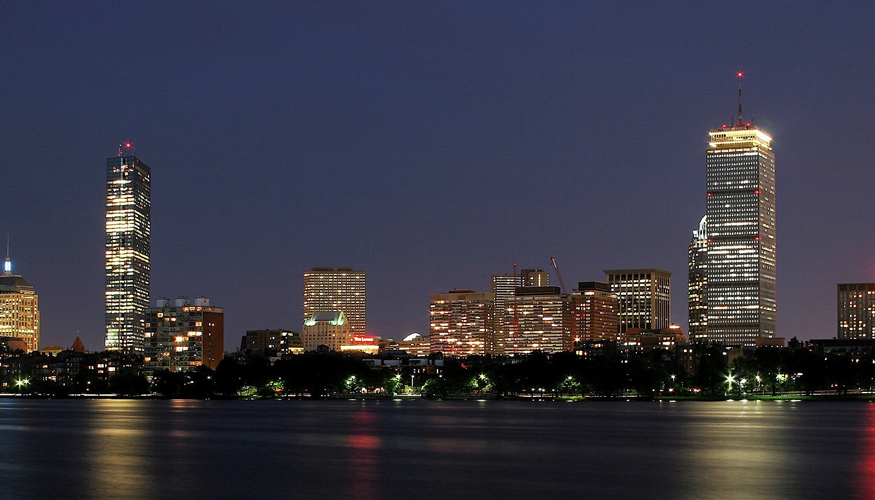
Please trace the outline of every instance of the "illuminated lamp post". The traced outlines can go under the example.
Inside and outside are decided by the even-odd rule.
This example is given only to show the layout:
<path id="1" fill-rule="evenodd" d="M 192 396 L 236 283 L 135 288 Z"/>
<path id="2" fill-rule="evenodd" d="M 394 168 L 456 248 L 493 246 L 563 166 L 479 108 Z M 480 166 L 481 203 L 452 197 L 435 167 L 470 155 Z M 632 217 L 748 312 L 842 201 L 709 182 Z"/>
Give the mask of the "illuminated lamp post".
<path id="1" fill-rule="evenodd" d="M 26 387 L 29 383 L 29 379 L 25 378 L 23 379 L 17 379 L 16 383 L 18 390 L 19 395 L 21 395 L 22 387 L 24 386 Z"/>

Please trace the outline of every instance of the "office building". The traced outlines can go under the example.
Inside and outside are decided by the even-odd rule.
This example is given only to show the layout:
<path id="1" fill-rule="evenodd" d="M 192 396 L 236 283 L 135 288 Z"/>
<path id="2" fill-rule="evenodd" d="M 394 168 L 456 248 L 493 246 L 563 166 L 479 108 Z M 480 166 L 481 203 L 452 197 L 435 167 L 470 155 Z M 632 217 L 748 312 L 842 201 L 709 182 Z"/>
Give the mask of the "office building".
<path id="1" fill-rule="evenodd" d="M 19 339 L 23 344 L 25 352 L 39 351 L 40 331 L 40 314 L 38 304 L 38 297 L 34 288 L 20 275 L 12 273 L 12 265 L 7 249 L 7 254 L 3 273 L 0 277 L 0 337 L 12 338 L 9 342 L 16 348 L 23 346 L 14 340 Z"/>
<path id="2" fill-rule="evenodd" d="M 524 269 L 518 274 L 500 274 L 492 275 L 490 280 L 491 292 L 494 296 L 494 305 L 495 317 L 493 330 L 495 339 L 493 345 L 493 354 L 502 354 L 504 341 L 507 335 L 507 331 L 504 320 L 508 317 L 513 321 L 514 315 L 508 316 L 507 304 L 509 299 L 515 296 L 517 288 L 525 286 L 549 286 L 549 273 L 539 269 Z"/>
<path id="3" fill-rule="evenodd" d="M 639 328 L 643 330 L 652 330 L 665 328 L 670 326 L 671 303 L 670 272 L 657 269 L 628 269 L 624 270 L 605 270 L 606 282 L 617 296 L 619 304 L 619 334 L 625 334 L 629 328 Z"/>
<path id="4" fill-rule="evenodd" d="M 351 268 L 331 267 L 315 267 L 304 273 L 304 293 L 303 297 L 304 321 L 311 320 L 315 312 L 336 311 L 342 311 L 354 334 L 359 335 L 366 335 L 366 276 L 365 271 L 356 271 Z"/>
<path id="5" fill-rule="evenodd" d="M 342 351 L 342 346 L 349 345 L 354 333 L 350 322 L 343 311 L 315 311 L 312 315 L 304 324 L 301 334 L 302 343 L 304 351 L 314 351 L 323 346 L 331 351 Z"/>
<path id="6" fill-rule="evenodd" d="M 844 339 L 861 340 L 866 339 L 870 340 L 875 339 L 875 283 L 847 283 L 849 284 L 837 284 L 837 339 Z"/>
<path id="7" fill-rule="evenodd" d="M 739 119 L 736 125 L 710 131 L 706 154 L 707 286 L 705 297 L 707 308 L 707 340 L 724 344 L 754 346 L 757 338 L 775 336 L 776 318 L 775 160 L 770 136 L 751 124 L 742 121 L 741 90 L 739 86 Z"/>
<path id="8" fill-rule="evenodd" d="M 704 216 L 699 223 L 698 230 L 694 230 L 692 239 L 689 246 L 688 255 L 689 272 L 688 277 L 688 310 L 689 334 L 691 341 L 695 342 L 699 341 L 703 342 L 708 340 L 707 333 L 708 314 L 706 297 L 707 283 L 707 252 L 708 248 L 707 223 L 707 216 Z"/>
<path id="9" fill-rule="evenodd" d="M 617 295 L 607 283 L 591 281 L 589 282 L 579 282 L 578 289 L 572 291 L 571 298 L 571 334 L 575 342 L 604 341 L 616 341 L 619 333 L 619 303 Z"/>
<path id="10" fill-rule="evenodd" d="M 121 150 L 119 156 L 107 159 L 105 270 L 105 349 L 140 354 L 144 352 L 144 333 L 147 311 L 150 304 L 150 285 L 151 189 L 150 168 L 135 156 L 121 156 Z"/>
<path id="11" fill-rule="evenodd" d="M 572 350 L 574 342 L 571 333 L 569 297 L 561 293 L 560 287 L 545 286 L 543 287 L 521 287 L 516 290 L 516 295 L 507 301 L 504 324 L 507 332 L 504 341 L 504 354 L 511 355 L 529 354 L 534 351 L 553 353 Z"/>
<path id="12" fill-rule="evenodd" d="M 145 352 L 144 365 L 153 373 L 158 370 L 182 371 L 193 370 L 201 364 L 215 370 L 223 358 L 224 328 L 224 319 L 223 308 L 211 306 L 208 298 L 196 297 L 193 304 L 188 298 L 181 297 L 171 301 L 167 299 L 158 299 L 154 308 L 148 309 L 147 314 L 146 330 L 144 336 Z"/>
<path id="13" fill-rule="evenodd" d="M 440 352 L 447 356 L 463 357 L 473 355 L 484 355 L 493 352 L 494 323 L 494 294 L 486 292 L 475 292 L 471 290 L 453 290 L 444 294 L 431 294 L 430 299 L 430 352 Z"/>

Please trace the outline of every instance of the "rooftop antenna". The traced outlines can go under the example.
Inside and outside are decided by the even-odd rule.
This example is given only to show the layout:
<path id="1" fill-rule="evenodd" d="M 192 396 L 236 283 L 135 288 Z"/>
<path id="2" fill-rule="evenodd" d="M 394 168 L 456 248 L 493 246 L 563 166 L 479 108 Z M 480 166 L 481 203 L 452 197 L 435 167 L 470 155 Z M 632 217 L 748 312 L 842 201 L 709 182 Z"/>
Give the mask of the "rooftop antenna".
<path id="1" fill-rule="evenodd" d="M 123 148 L 128 151 L 124 151 L 124 152 L 135 155 L 135 151 L 133 152 L 131 151 L 133 147 L 131 142 L 126 142 L 124 143 L 120 143 L 118 147 L 118 157 L 120 157 L 124 156 L 123 152 Z"/>
<path id="2" fill-rule="evenodd" d="M 10 245 L 9 240 L 10 242 L 9 234 L 7 234 L 7 246 L 6 259 L 4 265 L 4 273 L 11 273 L 12 267 L 10 256 Z"/>
<path id="3" fill-rule="evenodd" d="M 738 71 L 737 76 L 739 84 L 738 97 L 739 104 L 738 107 L 738 126 L 743 126 L 742 99 L 742 79 L 744 75 L 743 71 Z"/>

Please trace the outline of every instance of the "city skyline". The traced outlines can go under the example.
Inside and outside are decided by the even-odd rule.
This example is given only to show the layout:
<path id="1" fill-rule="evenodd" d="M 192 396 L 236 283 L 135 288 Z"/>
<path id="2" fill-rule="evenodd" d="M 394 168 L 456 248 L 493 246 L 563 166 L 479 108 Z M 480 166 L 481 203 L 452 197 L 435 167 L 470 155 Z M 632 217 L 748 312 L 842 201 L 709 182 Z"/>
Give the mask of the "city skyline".
<path id="1" fill-rule="evenodd" d="M 780 156 L 780 254 L 777 336 L 804 339 L 836 336 L 835 283 L 872 282 L 875 268 L 870 256 L 875 236 L 858 230 L 875 222 L 863 204 L 874 173 L 868 167 L 872 153 L 866 133 L 875 105 L 867 99 L 875 74 L 866 62 L 875 52 L 866 21 L 875 11 L 870 5 L 765 5 L 754 20 L 742 5 L 691 6 L 681 2 L 650 6 L 500 3 L 441 5 L 271 5 L 242 8 L 232 3 L 190 3 L 166 8 L 105 2 L 40 9 L 31 5 L 3 4 L 2 61 L 15 70 L 0 86 L 7 96 L 0 162 L 8 192 L 0 234 L 10 233 L 16 268 L 40 294 L 42 344 L 68 345 L 79 335 L 90 350 L 102 347 L 104 175 L 100 165 L 120 141 L 130 141 L 153 170 L 151 296 L 206 295 L 225 308 L 227 349 L 247 330 L 275 328 L 301 329 L 300 275 L 312 266 L 347 266 L 368 271 L 368 333 L 398 339 L 412 332 L 427 333 L 429 294 L 463 288 L 488 292 L 490 275 L 512 273 L 514 265 L 546 269 L 555 255 L 566 282 L 602 280 L 601 269 L 660 268 L 673 273 L 672 321 L 687 331 L 686 282 L 690 231 L 705 211 L 702 144 L 711 130 L 734 114 L 735 71 L 745 71 L 745 116 L 773 136 Z M 822 136 L 812 143 L 806 130 L 813 124 Z M 63 162 L 46 161 L 61 150 Z"/>

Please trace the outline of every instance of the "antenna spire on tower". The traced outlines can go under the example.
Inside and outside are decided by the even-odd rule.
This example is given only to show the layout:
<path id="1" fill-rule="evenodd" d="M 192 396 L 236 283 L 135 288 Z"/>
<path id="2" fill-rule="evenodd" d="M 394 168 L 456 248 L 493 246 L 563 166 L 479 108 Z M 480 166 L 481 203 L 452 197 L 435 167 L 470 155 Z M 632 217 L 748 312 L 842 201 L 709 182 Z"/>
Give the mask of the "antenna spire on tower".
<path id="1" fill-rule="evenodd" d="M 7 246 L 6 259 L 4 265 L 4 273 L 11 273 L 12 268 L 10 256 L 10 245 L 9 240 L 10 242 L 9 234 L 7 234 Z"/>
<path id="2" fill-rule="evenodd" d="M 742 79 L 745 74 L 741 71 L 737 71 L 737 77 L 739 82 L 738 99 L 738 126 L 743 126 L 742 95 Z"/>

